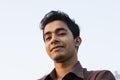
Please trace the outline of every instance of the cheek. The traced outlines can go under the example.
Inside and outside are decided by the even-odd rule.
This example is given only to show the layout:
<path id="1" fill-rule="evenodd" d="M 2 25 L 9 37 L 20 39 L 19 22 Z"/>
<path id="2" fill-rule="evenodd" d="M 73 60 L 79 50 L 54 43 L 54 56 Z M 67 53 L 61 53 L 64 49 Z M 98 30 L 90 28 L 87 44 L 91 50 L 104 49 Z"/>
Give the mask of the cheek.
<path id="1" fill-rule="evenodd" d="M 69 49 L 71 50 L 75 48 L 75 44 L 74 40 L 69 38 L 66 42 Z"/>
<path id="2" fill-rule="evenodd" d="M 48 44 L 45 44 L 45 47 L 48 54 L 50 50 L 50 48 Z"/>

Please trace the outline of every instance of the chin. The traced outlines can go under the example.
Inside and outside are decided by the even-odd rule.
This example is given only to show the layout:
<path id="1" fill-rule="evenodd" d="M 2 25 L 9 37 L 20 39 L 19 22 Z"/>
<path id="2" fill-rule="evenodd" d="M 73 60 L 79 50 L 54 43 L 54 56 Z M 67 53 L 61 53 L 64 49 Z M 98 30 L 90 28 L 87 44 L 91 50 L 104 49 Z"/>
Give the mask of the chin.
<path id="1" fill-rule="evenodd" d="M 54 57 L 54 59 L 52 59 L 56 62 L 60 62 L 59 63 L 64 61 L 64 56 L 60 56 L 62 55 Z"/>

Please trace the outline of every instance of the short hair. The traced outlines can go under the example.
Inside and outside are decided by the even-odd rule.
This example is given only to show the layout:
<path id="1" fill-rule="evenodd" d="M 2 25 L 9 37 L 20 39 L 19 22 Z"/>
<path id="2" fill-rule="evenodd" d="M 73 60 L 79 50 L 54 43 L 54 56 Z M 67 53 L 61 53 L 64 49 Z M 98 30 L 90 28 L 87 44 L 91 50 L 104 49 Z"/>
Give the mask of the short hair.
<path id="1" fill-rule="evenodd" d="M 51 22 L 56 20 L 60 20 L 66 23 L 71 32 L 72 32 L 74 39 L 80 35 L 80 30 L 78 24 L 76 24 L 74 20 L 69 17 L 66 13 L 59 11 L 49 11 L 51 12 L 47 13 L 41 21 L 41 28 L 43 31 L 44 33 L 44 29 L 47 24 Z"/>

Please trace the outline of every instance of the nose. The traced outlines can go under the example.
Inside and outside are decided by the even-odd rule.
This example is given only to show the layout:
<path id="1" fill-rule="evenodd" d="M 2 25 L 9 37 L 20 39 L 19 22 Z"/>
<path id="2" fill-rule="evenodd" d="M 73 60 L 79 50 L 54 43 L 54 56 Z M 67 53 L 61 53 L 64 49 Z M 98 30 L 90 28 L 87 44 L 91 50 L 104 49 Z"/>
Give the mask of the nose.
<path id="1" fill-rule="evenodd" d="M 59 37 L 58 39 L 57 35 L 53 35 L 51 42 L 51 44 L 56 44 L 60 42 Z"/>

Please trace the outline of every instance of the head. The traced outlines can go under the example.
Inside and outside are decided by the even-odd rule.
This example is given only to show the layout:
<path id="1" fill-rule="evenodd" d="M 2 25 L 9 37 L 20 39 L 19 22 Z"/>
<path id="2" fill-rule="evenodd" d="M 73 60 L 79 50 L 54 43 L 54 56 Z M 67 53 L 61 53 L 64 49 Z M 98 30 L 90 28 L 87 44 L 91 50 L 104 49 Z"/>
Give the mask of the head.
<path id="1" fill-rule="evenodd" d="M 59 11 L 52 11 L 48 13 L 47 13 L 44 17 L 41 22 L 41 28 L 43 31 L 44 33 L 44 29 L 47 24 L 51 22 L 56 20 L 60 20 L 66 23 L 68 27 L 72 33 L 74 38 L 78 37 L 80 35 L 80 31 L 79 27 L 75 22 L 74 20 L 70 19 L 70 18 L 66 13 Z M 43 37 L 44 37 L 44 36 L 43 35 Z"/>
<path id="2" fill-rule="evenodd" d="M 43 31 L 43 37 L 48 55 L 55 61 L 63 61 L 73 56 L 75 55 L 73 54 L 78 55 L 76 54 L 79 46 L 81 42 L 81 38 L 79 37 L 80 33 L 80 31 L 79 27 L 75 22 L 75 21 L 70 18 L 66 13 L 58 11 L 52 11 L 48 13 L 47 13 L 41 21 L 41 28 Z M 65 56 L 67 57 L 65 58 L 64 58 Z M 67 56 L 68 55 L 68 58 Z"/>

